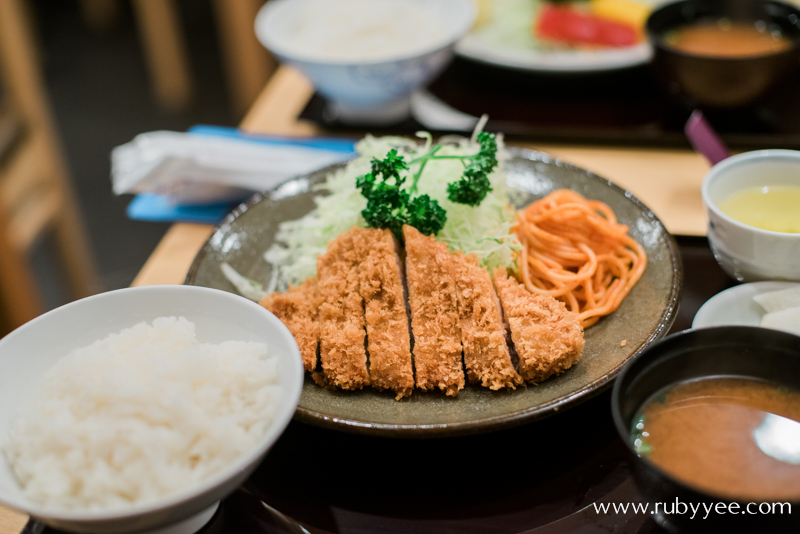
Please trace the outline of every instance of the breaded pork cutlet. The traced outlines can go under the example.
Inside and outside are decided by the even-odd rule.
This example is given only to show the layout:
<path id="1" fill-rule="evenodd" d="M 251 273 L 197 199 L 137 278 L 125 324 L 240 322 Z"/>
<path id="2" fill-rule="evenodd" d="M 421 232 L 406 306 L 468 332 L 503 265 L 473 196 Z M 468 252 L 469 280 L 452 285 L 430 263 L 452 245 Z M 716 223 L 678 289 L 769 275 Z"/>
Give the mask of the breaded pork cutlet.
<path id="1" fill-rule="evenodd" d="M 360 230 L 355 228 L 345 232 L 329 243 L 326 252 L 318 257 L 317 265 L 320 306 L 319 310 L 320 340 L 320 357 L 322 372 L 313 375 L 315 381 L 321 385 L 348 390 L 359 389 L 370 384 L 365 347 L 365 321 L 363 300 L 359 291 L 358 268 L 363 259 L 362 249 L 354 242 Z"/>
<path id="2" fill-rule="evenodd" d="M 417 387 L 423 390 L 440 389 L 450 396 L 456 395 L 464 386 L 465 381 L 462 364 L 462 349 L 460 335 L 458 309 L 452 258 L 445 245 L 407 225 L 403 229 L 406 253 L 406 269 L 414 346 L 413 350 Z"/>
<path id="3" fill-rule="evenodd" d="M 401 262 L 398 252 L 398 244 L 391 231 L 375 229 L 359 229 L 353 240 L 362 248 L 364 259 L 359 268 L 360 292 L 365 304 L 370 379 L 372 387 L 382 390 L 393 390 L 398 400 L 413 393 L 414 379 L 410 343 L 409 323 L 407 314 Z"/>
<path id="4" fill-rule="evenodd" d="M 573 365 L 580 359 L 584 345 L 583 329 L 576 314 L 567 310 L 565 304 L 548 295 L 534 294 L 530 292 L 516 280 L 508 276 L 505 268 L 499 267 L 494 272 L 494 279 L 506 319 L 510 327 L 512 339 L 519 358 L 519 373 L 527 382 L 538 383 L 555 374 L 559 374 Z"/>
<path id="5" fill-rule="evenodd" d="M 523 384 L 523 380 L 515 370 L 507 345 L 506 331 L 499 303 L 489 273 L 479 266 L 478 258 L 473 254 L 465 255 L 459 251 L 452 255 L 455 273 L 462 343 L 467 377 L 470 382 L 479 382 L 483 386 L 495 390 L 515 387 Z"/>
<path id="6" fill-rule="evenodd" d="M 272 293 L 260 301 L 260 305 L 276 315 L 287 327 L 297 342 L 303 361 L 304 366 L 307 371 L 314 371 L 317 365 L 317 349 L 319 341 L 319 326 L 317 315 L 319 306 L 317 277 L 312 277 L 297 286 L 291 288 L 285 293 Z"/>

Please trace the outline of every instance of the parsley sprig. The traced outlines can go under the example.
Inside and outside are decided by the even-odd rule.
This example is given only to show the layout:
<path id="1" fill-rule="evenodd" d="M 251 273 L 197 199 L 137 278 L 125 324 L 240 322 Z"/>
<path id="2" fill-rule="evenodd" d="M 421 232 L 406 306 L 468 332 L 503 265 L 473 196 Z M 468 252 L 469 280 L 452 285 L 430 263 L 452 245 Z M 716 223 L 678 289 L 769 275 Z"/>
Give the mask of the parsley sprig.
<path id="1" fill-rule="evenodd" d="M 461 161 L 468 161 L 463 175 L 460 180 L 448 184 L 447 190 L 449 199 L 454 202 L 474 206 L 478 206 L 492 189 L 488 176 L 498 164 L 496 157 L 497 149 L 496 136 L 482 131 L 477 137 L 480 149 L 476 156 Z"/>
<path id="2" fill-rule="evenodd" d="M 367 206 L 361 213 L 368 225 L 375 228 L 388 228 L 402 241 L 402 226 L 407 224 L 416 228 L 423 234 L 434 235 L 442 229 L 446 221 L 446 212 L 438 203 L 427 195 L 420 195 L 412 198 L 408 191 L 402 188 L 406 178 L 399 173 L 408 169 L 408 163 L 392 148 L 383 160 L 373 158 L 371 164 L 371 172 L 357 179 L 356 185 L 367 200 Z"/>
<path id="3" fill-rule="evenodd" d="M 402 240 L 402 226 L 407 223 L 427 235 L 435 235 L 443 228 L 447 220 L 446 212 L 438 203 L 427 195 L 412 196 L 417 190 L 417 185 L 428 162 L 433 160 L 458 159 L 464 164 L 464 171 L 460 179 L 447 185 L 448 199 L 456 203 L 478 206 L 492 189 L 488 176 L 497 166 L 497 143 L 495 134 L 482 132 L 477 135 L 479 150 L 476 154 L 460 156 L 452 155 L 436 155 L 442 146 L 437 144 L 425 154 L 407 163 L 395 148 L 390 150 L 382 160 L 373 157 L 371 164 L 371 172 L 357 179 L 356 186 L 367 200 L 367 206 L 361 213 L 369 227 L 390 229 L 398 238 Z M 408 171 L 411 164 L 420 164 L 407 191 L 403 188 L 406 178 L 401 172 Z"/>
<path id="4" fill-rule="evenodd" d="M 416 191 L 416 187 L 426 164 L 431 160 L 454 159 L 461 160 L 465 168 L 462 176 L 459 180 L 449 183 L 447 187 L 448 199 L 454 202 L 474 206 L 478 206 L 492 189 L 488 176 L 497 166 L 498 162 L 496 158 L 497 148 L 496 134 L 482 132 L 477 135 L 479 150 L 476 154 L 459 156 L 455 155 L 437 155 L 442 145 L 436 145 L 426 154 L 411 161 L 411 164 L 420 163 L 420 167 L 414 177 L 411 188 L 412 192 Z"/>

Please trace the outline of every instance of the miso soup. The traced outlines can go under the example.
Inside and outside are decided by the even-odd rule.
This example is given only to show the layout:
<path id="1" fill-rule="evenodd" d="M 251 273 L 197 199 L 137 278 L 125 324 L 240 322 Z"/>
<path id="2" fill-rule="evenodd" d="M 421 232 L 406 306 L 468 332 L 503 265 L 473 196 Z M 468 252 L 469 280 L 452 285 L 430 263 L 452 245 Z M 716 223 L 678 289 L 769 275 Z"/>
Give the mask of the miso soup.
<path id="1" fill-rule="evenodd" d="M 800 501 L 800 392 L 769 382 L 743 378 L 721 377 L 683 382 L 669 386 L 645 402 L 634 420 L 631 439 L 639 455 L 647 458 L 669 475 L 689 486 L 713 495 L 739 501 Z"/>
<path id="2" fill-rule="evenodd" d="M 700 21 L 696 23 L 686 25 L 670 32 L 666 37 L 667 44 L 676 49 L 692 54 L 711 57 L 745 57 L 765 55 L 783 51 L 791 48 L 791 42 L 776 29 L 771 29 L 764 23 L 748 24 L 724 20 L 714 21 Z"/>

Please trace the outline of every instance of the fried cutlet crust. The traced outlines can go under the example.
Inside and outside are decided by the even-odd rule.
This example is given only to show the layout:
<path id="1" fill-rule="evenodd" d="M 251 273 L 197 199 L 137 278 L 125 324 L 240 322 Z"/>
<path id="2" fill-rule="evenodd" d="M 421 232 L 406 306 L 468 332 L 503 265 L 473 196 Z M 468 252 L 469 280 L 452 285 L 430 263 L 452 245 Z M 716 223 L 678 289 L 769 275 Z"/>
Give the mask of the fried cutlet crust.
<path id="1" fill-rule="evenodd" d="M 287 327 L 297 342 L 302 358 L 304 366 L 307 371 L 314 371 L 317 364 L 317 349 L 319 341 L 319 324 L 317 318 L 317 314 L 319 306 L 317 277 L 312 277 L 297 286 L 291 288 L 285 293 L 272 293 L 260 301 L 260 305 L 267 309 L 280 319 Z"/>
<path id="2" fill-rule="evenodd" d="M 403 226 L 406 251 L 407 276 L 412 330 L 414 338 L 414 359 L 417 387 L 423 390 L 438 388 L 451 397 L 464 387 L 465 380 L 462 363 L 462 350 L 459 325 L 458 304 L 451 256 L 445 245 L 409 226 Z"/>
<path id="3" fill-rule="evenodd" d="M 548 295 L 533 294 L 517 281 L 509 277 L 505 268 L 499 267 L 494 272 L 494 278 L 498 293 L 519 359 L 519 373 L 527 382 L 538 383 L 553 375 L 561 373 L 576 363 L 580 359 L 584 345 L 583 330 L 576 314 L 567 310 L 563 303 Z"/>
<path id="4" fill-rule="evenodd" d="M 342 234 L 328 244 L 327 251 L 318 257 L 317 266 L 320 304 L 319 313 L 320 337 L 320 357 L 322 372 L 314 375 L 314 381 L 325 386 L 348 390 L 359 389 L 370 384 L 365 347 L 365 327 L 364 304 L 359 289 L 358 265 L 363 261 L 362 254 L 363 250 L 355 245 L 355 238 L 358 234 L 358 229 L 354 228 Z"/>
<path id="5" fill-rule="evenodd" d="M 478 259 L 474 254 L 466 255 L 457 251 L 453 256 L 457 292 L 462 344 L 467 377 L 470 382 L 480 382 L 482 386 L 495 390 L 515 387 L 523 384 L 523 380 L 514 368 L 506 341 L 506 332 L 490 275 L 487 271 L 480 267 Z"/>
<path id="6" fill-rule="evenodd" d="M 380 390 L 394 390 L 397 400 L 410 395 L 415 387 L 411 353 L 409 326 L 401 268 L 396 241 L 391 231 L 375 229 L 361 229 L 353 238 L 365 258 L 359 267 L 359 289 L 365 304 L 365 309 L 371 386 Z"/>

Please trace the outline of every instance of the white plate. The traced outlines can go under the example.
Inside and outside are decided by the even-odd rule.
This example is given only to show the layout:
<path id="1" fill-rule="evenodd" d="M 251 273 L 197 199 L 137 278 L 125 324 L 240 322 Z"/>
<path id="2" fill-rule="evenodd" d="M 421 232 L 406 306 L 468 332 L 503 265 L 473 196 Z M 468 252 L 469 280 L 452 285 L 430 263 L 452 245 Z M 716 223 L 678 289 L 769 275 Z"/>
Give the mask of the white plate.
<path id="1" fill-rule="evenodd" d="M 759 326 L 761 319 L 766 312 L 762 307 L 753 300 L 754 296 L 768 292 L 800 286 L 800 284 L 792 282 L 763 281 L 739 285 L 724 291 L 711 298 L 699 309 L 693 321 L 692 328 L 701 328 L 728 325 Z"/>
<path id="2" fill-rule="evenodd" d="M 648 63 L 653 55 L 652 46 L 647 42 L 624 48 L 576 49 L 555 50 L 537 49 L 535 41 L 529 37 L 533 20 L 541 3 L 534 0 L 495 0 L 490 10 L 484 16 L 487 22 L 461 39 L 456 46 L 456 53 L 474 60 L 499 66 L 543 73 L 588 73 L 618 70 Z M 632 0 L 654 10 L 671 0 Z"/>
<path id="3" fill-rule="evenodd" d="M 543 51 L 506 47 L 495 44 L 475 34 L 469 34 L 456 44 L 456 54 L 478 61 L 505 67 L 541 72 L 560 73 L 584 73 L 609 71 L 641 65 L 649 62 L 652 56 L 652 46 L 647 42 L 635 46 L 617 49 L 560 51 Z"/>

